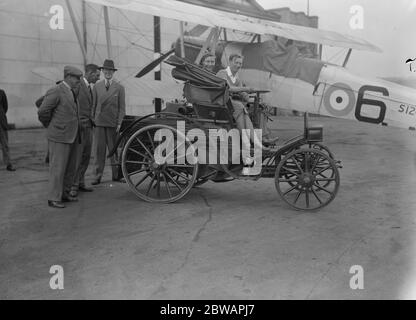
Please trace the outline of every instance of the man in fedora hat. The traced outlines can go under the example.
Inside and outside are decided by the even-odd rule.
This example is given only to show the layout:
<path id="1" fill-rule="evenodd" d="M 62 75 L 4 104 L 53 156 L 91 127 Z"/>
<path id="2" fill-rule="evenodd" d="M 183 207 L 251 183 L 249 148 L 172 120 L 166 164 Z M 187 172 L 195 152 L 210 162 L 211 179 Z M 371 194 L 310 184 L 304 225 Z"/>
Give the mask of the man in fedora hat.
<path id="1" fill-rule="evenodd" d="M 93 90 L 94 103 L 93 110 L 93 116 L 95 124 L 94 135 L 96 149 L 95 156 L 95 179 L 91 184 L 98 185 L 101 181 L 105 165 L 106 153 L 106 149 L 111 150 L 115 144 L 118 130 L 125 115 L 125 91 L 124 87 L 113 79 L 116 69 L 112 60 L 105 60 L 101 69 L 104 75 L 104 79 L 96 83 Z M 120 179 L 116 156 L 111 157 L 112 173 L 112 181 L 120 181 Z"/>
<path id="2" fill-rule="evenodd" d="M 47 92 L 38 112 L 39 121 L 47 128 L 47 135 L 49 146 L 49 179 L 48 206 L 55 208 L 63 208 L 66 206 L 61 202 L 77 201 L 77 198 L 69 196 L 77 165 L 77 153 L 80 140 L 80 130 L 79 107 L 75 91 L 77 91 L 82 73 L 79 69 L 71 66 L 65 66 L 64 71 L 64 80 L 58 85 L 52 88 Z"/>

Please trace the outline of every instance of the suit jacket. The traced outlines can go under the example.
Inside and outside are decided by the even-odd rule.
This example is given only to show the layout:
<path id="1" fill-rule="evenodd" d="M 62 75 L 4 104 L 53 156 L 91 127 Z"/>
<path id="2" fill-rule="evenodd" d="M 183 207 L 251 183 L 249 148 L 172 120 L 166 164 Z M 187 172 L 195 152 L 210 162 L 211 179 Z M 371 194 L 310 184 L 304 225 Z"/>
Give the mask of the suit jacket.
<path id="1" fill-rule="evenodd" d="M 36 107 L 39 109 L 42 104 L 45 97 L 46 96 L 42 96 L 36 100 L 35 103 Z"/>
<path id="2" fill-rule="evenodd" d="M 93 102 L 92 91 L 90 94 L 90 91 L 84 80 L 85 79 L 81 79 L 80 84 L 78 96 L 79 109 L 79 113 L 81 124 L 84 127 L 92 127 L 92 112 Z"/>
<path id="3" fill-rule="evenodd" d="M 103 79 L 95 84 L 93 91 L 94 104 L 93 111 L 94 121 L 96 126 L 107 127 L 116 127 L 120 125 L 125 115 L 125 91 L 124 87 L 120 84 L 113 80 L 110 87 L 108 91 L 105 86 L 105 80 Z"/>
<path id="4" fill-rule="evenodd" d="M 47 126 L 47 139 L 59 143 L 73 143 L 77 137 L 80 124 L 78 103 L 74 101 L 74 97 L 70 89 L 63 83 L 61 83 L 47 92 L 41 106 L 38 111 L 38 115 L 39 119 L 46 128 Z"/>
<path id="5" fill-rule="evenodd" d="M 43 101 L 45 97 L 45 95 L 42 96 L 35 101 L 35 104 L 38 109 L 39 109 L 42 104 Z M 59 81 L 55 83 L 57 84 L 56 85 L 60 84 L 63 81 Z"/>
<path id="6" fill-rule="evenodd" d="M 8 124 L 6 114 L 8 110 L 8 104 L 7 97 L 4 91 L 5 90 L 0 89 L 0 125 L 3 130 L 7 130 L 8 128 Z"/>

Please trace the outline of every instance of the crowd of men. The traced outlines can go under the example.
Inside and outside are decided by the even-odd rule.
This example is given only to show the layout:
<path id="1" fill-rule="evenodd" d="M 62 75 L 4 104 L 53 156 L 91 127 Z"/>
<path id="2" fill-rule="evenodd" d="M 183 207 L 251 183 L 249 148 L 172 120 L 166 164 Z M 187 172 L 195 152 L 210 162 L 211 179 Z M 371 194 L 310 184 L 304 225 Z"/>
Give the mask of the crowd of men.
<path id="1" fill-rule="evenodd" d="M 102 67 L 90 63 L 85 68 L 85 74 L 76 67 L 68 66 L 64 67 L 64 79 L 55 86 L 47 91 L 39 108 L 38 113 L 39 120 L 47 129 L 49 160 L 48 206 L 55 208 L 65 208 L 64 202 L 73 202 L 78 201 L 78 192 L 91 192 L 94 190 L 85 184 L 85 174 L 89 165 L 92 149 L 92 142 L 94 137 L 96 148 L 95 153 L 94 176 L 93 185 L 98 185 L 101 181 L 104 169 L 106 156 L 106 149 L 111 150 L 115 143 L 117 133 L 125 113 L 125 88 L 112 77 L 117 70 L 112 60 L 105 60 Z M 114 158 L 112 158 L 112 181 L 122 181 Z M 99 80 L 101 70 L 104 75 L 104 80 Z"/>

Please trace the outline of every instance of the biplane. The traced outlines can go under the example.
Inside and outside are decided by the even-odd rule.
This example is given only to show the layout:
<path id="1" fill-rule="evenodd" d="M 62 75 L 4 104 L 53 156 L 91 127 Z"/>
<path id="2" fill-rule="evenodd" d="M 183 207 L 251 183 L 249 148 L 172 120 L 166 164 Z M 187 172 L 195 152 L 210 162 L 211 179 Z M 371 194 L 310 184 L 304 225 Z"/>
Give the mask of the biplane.
<path id="1" fill-rule="evenodd" d="M 367 78 L 353 74 L 346 69 L 352 50 L 363 50 L 378 53 L 383 51 L 368 41 L 336 32 L 305 27 L 249 17 L 172 0 L 86 0 L 91 3 L 163 17 L 200 25 L 211 29 L 205 40 L 200 37 L 186 37 L 182 33 L 174 51 L 169 52 L 198 63 L 203 53 L 209 50 L 216 53 L 218 62 L 223 64 L 229 54 L 237 51 L 245 57 L 240 76 L 247 86 L 269 90 L 268 94 L 263 95 L 263 102 L 271 106 L 287 109 L 387 126 L 391 126 L 415 130 L 416 108 L 416 89 L 387 80 Z M 318 44 L 321 52 L 324 45 L 349 49 L 342 66 L 301 55 L 295 46 L 282 46 L 279 42 L 272 40 L 276 37 L 296 41 Z M 227 29 L 251 34 L 258 40 L 261 36 L 273 38 L 259 43 L 251 42 L 219 41 L 220 35 L 225 33 Z"/>
<path id="2" fill-rule="evenodd" d="M 339 187 L 339 173 L 340 163 L 326 146 L 322 144 L 323 128 L 309 124 L 308 113 L 355 120 L 368 123 L 395 126 L 414 130 L 416 90 L 381 79 L 365 79 L 351 73 L 345 69 L 353 49 L 381 52 L 379 48 L 367 41 L 335 32 L 309 28 L 254 18 L 171 0 L 86 0 L 99 5 L 163 17 L 209 27 L 209 34 L 205 40 L 181 34 L 173 49 L 143 68 L 138 77 L 149 72 L 174 52 L 176 59 L 171 57 L 167 62 L 174 67 L 172 74 L 175 79 L 183 81 L 185 86 L 184 95 L 191 106 L 181 103 L 167 103 L 164 111 L 142 117 L 131 116 L 124 119 L 119 140 L 112 153 L 116 152 L 119 146 L 122 150 L 120 159 L 123 175 L 132 191 L 140 198 L 146 201 L 164 203 L 174 202 L 182 198 L 194 187 L 208 181 L 221 182 L 237 179 L 254 180 L 261 178 L 274 178 L 277 191 L 288 204 L 299 210 L 314 210 L 324 207 L 334 199 Z M 231 53 L 239 53 L 245 58 L 240 77 L 255 95 L 254 106 L 259 106 L 260 94 L 262 103 L 280 108 L 305 112 L 304 132 L 279 146 L 273 151 L 263 153 L 261 159 L 261 170 L 257 175 L 248 177 L 242 173 L 245 166 L 242 157 L 240 163 L 223 163 L 219 165 L 208 165 L 196 163 L 160 163 L 155 160 L 154 153 L 161 141 L 156 139 L 159 130 L 169 131 L 173 140 L 175 161 L 180 142 L 189 146 L 195 144 L 174 126 L 179 121 L 185 121 L 185 133 L 196 128 L 207 131 L 214 128 L 235 129 L 229 102 L 227 85 L 197 66 L 203 54 L 208 50 L 217 56 L 217 68 L 225 67 L 224 62 Z M 348 52 L 342 66 L 315 59 L 299 51 L 297 47 L 290 44 L 293 40 L 318 44 L 325 45 L 347 48 Z M 225 35 L 228 30 L 253 34 L 253 42 L 228 41 L 219 37 Z M 276 41 L 275 37 L 287 39 L 286 45 Z M 258 40 L 262 37 L 272 37 L 262 42 Z M 212 92 L 217 92 L 215 99 L 210 99 Z"/>

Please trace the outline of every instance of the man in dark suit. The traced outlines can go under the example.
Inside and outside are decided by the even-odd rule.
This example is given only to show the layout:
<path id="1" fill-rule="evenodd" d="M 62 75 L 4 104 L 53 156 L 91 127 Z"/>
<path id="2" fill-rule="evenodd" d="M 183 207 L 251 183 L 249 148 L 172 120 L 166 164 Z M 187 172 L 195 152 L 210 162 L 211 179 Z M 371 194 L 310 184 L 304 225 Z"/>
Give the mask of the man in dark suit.
<path id="1" fill-rule="evenodd" d="M 124 87 L 113 79 L 113 74 L 117 71 L 112 60 L 105 60 L 102 69 L 105 79 L 96 83 L 93 90 L 94 102 L 93 112 L 95 125 L 94 136 L 96 148 L 95 157 L 95 179 L 91 184 L 96 185 L 100 183 L 104 171 L 106 156 L 106 149 L 111 150 L 114 146 L 116 141 L 117 133 L 118 132 L 125 114 L 125 91 Z M 112 171 L 112 181 L 120 181 L 120 179 L 116 156 L 111 157 Z"/>
<path id="2" fill-rule="evenodd" d="M 37 108 L 38 110 L 42 104 L 45 97 L 45 95 L 43 95 L 35 101 L 35 104 Z M 49 145 L 47 145 L 46 148 L 45 160 L 44 160 L 46 164 L 49 164 Z M 63 81 L 61 80 L 60 80 L 56 82 L 56 85 L 58 85 Z"/>
<path id="3" fill-rule="evenodd" d="M 80 130 L 79 107 L 75 92 L 79 85 L 82 71 L 72 66 L 66 66 L 64 69 L 64 81 L 47 92 L 38 112 L 39 119 L 44 126 L 47 127 L 47 136 L 49 144 L 49 155 L 50 159 L 48 205 L 55 208 L 63 208 L 66 206 L 61 202 L 77 201 L 77 199 L 68 195 L 73 182 L 77 165 L 77 152 L 80 141 Z"/>
<path id="4" fill-rule="evenodd" d="M 82 141 L 78 155 L 78 166 L 70 195 L 76 198 L 78 191 L 87 192 L 91 192 L 94 190 L 85 185 L 85 175 L 90 161 L 92 145 L 92 133 L 94 122 L 92 118 L 93 96 L 92 90 L 94 85 L 100 78 L 100 68 L 94 64 L 88 64 L 85 68 L 85 73 L 80 82 L 78 97 L 79 108 L 80 110 L 81 132 L 81 141 Z"/>
<path id="5" fill-rule="evenodd" d="M 7 97 L 4 91 L 5 90 L 0 89 L 0 144 L 2 148 L 3 156 L 3 160 L 6 165 L 6 169 L 9 171 L 15 171 L 15 169 L 11 163 L 9 152 L 8 141 L 8 123 L 7 119 L 6 114 L 8 110 L 8 102 Z"/>

